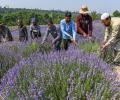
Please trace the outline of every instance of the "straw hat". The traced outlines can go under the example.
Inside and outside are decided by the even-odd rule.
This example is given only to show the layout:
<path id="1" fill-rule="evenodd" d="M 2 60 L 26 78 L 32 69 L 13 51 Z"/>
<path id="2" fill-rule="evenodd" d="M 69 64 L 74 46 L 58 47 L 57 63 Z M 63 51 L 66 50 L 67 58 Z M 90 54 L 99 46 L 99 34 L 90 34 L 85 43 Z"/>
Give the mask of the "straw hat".
<path id="1" fill-rule="evenodd" d="M 89 10 L 87 6 L 85 5 L 83 5 L 80 10 L 80 13 L 83 14 L 88 14 L 89 12 Z"/>

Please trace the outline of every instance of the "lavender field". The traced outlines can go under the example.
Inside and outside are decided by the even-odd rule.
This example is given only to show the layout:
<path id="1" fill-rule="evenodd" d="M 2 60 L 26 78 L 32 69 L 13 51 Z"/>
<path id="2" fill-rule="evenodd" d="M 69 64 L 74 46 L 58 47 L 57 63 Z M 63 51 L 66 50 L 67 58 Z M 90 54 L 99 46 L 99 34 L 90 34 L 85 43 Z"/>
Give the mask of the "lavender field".
<path id="1" fill-rule="evenodd" d="M 41 45 L 41 39 L 33 41 L 29 40 L 29 42 L 25 43 L 21 43 L 17 41 L 6 43 L 1 44 L 0 47 L 0 79 L 1 77 L 0 86 L 0 100 L 3 98 L 6 100 L 120 100 L 120 82 L 117 78 L 117 74 L 114 70 L 114 66 L 108 63 L 99 56 L 99 47 L 101 42 L 102 42 L 104 35 L 104 28 L 100 21 L 96 21 L 92 24 L 94 25 L 94 30 L 93 35 L 94 39 L 91 40 L 82 38 L 83 37 L 77 36 L 77 38 L 79 46 L 75 47 L 70 46 L 69 50 L 67 51 L 62 50 L 59 52 L 55 52 L 52 48 L 50 43 L 51 41 L 51 37 L 49 37 L 44 45 Z M 18 35 L 17 31 L 13 31 L 13 33 L 12 33 L 16 39 Z M 43 35 L 46 29 L 46 26 L 42 26 Z"/>

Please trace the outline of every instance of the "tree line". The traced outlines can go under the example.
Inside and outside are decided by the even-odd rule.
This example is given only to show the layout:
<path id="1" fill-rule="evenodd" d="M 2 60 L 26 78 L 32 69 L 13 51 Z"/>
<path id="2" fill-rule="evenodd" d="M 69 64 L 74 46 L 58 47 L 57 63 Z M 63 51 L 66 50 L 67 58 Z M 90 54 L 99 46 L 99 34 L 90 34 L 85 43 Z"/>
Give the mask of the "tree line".
<path id="1" fill-rule="evenodd" d="M 39 24 L 43 25 L 47 24 L 47 19 L 52 19 L 55 24 L 59 24 L 61 19 L 65 18 L 64 17 L 64 15 L 65 11 L 57 10 L 49 10 L 33 9 L 17 8 L 9 8 L 3 7 L 5 8 L 0 7 L 0 23 L 3 23 L 9 26 L 15 26 L 18 24 L 16 23 L 18 19 L 22 19 L 24 23 L 24 24 L 29 25 L 30 25 L 31 21 L 31 18 L 35 17 L 39 19 Z M 91 11 L 91 15 L 94 21 L 95 20 L 100 19 L 101 14 L 96 12 L 97 11 L 93 11 L 92 13 Z M 72 12 L 72 19 L 75 21 L 76 16 L 79 15 L 79 12 Z M 118 17 L 120 17 L 120 13 L 119 11 L 115 11 L 114 13 L 113 11 L 113 16 Z"/>

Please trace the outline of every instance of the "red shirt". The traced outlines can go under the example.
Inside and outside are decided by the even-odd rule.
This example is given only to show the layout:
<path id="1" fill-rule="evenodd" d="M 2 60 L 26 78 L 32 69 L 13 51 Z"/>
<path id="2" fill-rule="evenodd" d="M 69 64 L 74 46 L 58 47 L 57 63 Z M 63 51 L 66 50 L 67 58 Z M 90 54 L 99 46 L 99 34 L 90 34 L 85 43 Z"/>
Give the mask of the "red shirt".
<path id="1" fill-rule="evenodd" d="M 79 15 L 79 17 L 78 15 L 76 19 L 78 20 L 76 20 L 77 24 L 77 33 L 81 35 L 83 35 L 85 33 L 88 35 L 92 36 L 92 28 L 93 30 L 92 23 L 92 17 L 90 15 L 82 16 L 84 15 Z"/>

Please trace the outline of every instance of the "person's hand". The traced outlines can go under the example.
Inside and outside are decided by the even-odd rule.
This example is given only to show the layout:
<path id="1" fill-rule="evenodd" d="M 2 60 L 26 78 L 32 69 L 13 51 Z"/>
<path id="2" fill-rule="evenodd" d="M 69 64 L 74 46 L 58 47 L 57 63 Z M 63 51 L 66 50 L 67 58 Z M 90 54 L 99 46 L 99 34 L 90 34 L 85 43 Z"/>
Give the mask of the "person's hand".
<path id="1" fill-rule="evenodd" d="M 88 39 L 92 40 L 92 36 L 89 36 L 88 34 Z"/>
<path id="2" fill-rule="evenodd" d="M 87 34 L 85 33 L 84 32 L 83 37 L 87 37 Z"/>
<path id="3" fill-rule="evenodd" d="M 104 40 L 101 44 L 101 48 L 103 48 L 106 43 Z"/>
<path id="4" fill-rule="evenodd" d="M 52 45 L 56 44 L 55 43 L 54 39 L 52 42 Z"/>
<path id="5" fill-rule="evenodd" d="M 73 39 L 71 39 L 72 42 L 74 46 L 77 46 L 78 45 L 76 41 Z"/>
<path id="6" fill-rule="evenodd" d="M 52 46 L 54 49 L 55 45 L 55 40 L 53 40 L 52 42 Z"/>
<path id="7" fill-rule="evenodd" d="M 92 37 L 92 32 L 90 30 L 87 35 L 88 37 Z"/>
<path id="8" fill-rule="evenodd" d="M 104 45 L 101 46 L 101 51 L 104 51 L 108 46 L 104 44 Z"/>
<path id="9" fill-rule="evenodd" d="M 3 42 L 6 42 L 6 39 L 3 38 Z"/>
<path id="10" fill-rule="evenodd" d="M 52 44 L 52 47 L 55 48 L 55 44 Z"/>
<path id="11" fill-rule="evenodd" d="M 103 40 L 102 45 L 105 45 L 107 43 L 104 41 Z"/>
<path id="12" fill-rule="evenodd" d="M 45 43 L 43 42 L 40 44 L 43 45 Z"/>

